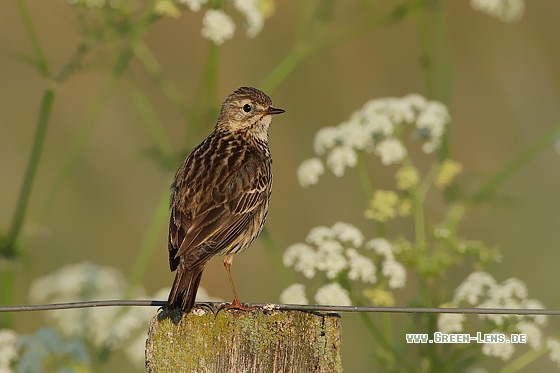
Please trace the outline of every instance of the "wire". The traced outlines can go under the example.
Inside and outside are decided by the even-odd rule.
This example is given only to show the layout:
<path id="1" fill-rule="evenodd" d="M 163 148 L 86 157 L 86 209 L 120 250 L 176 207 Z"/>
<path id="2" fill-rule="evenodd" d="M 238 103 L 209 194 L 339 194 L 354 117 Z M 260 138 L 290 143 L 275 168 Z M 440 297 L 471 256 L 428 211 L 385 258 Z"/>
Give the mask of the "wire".
<path id="1" fill-rule="evenodd" d="M 246 306 L 253 307 L 262 308 L 266 310 L 295 310 L 309 312 L 352 313 L 360 312 L 377 313 L 413 313 L 417 314 L 434 313 L 475 314 L 531 315 L 560 315 L 560 309 L 510 309 L 488 308 L 463 308 L 397 307 L 350 306 L 307 305 L 252 303 L 247 303 Z M 163 307 L 167 305 L 167 301 L 145 300 L 103 300 L 99 301 L 89 301 L 35 305 L 19 306 L 0 306 L 0 312 L 19 312 L 87 308 L 118 306 L 146 306 Z M 218 306 L 226 304 L 221 302 L 204 302 L 199 304 Z"/>

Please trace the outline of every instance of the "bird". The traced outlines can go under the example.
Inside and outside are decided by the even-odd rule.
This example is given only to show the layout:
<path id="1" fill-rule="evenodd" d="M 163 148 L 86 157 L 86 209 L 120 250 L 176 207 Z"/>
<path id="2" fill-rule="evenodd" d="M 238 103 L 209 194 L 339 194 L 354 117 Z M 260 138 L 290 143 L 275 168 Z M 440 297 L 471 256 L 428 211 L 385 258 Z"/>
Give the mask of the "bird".
<path id="1" fill-rule="evenodd" d="M 268 132 L 273 115 L 284 113 L 285 110 L 273 107 L 271 99 L 264 92 L 252 87 L 240 87 L 227 97 L 223 103 L 214 129 L 186 158 L 178 169 L 171 187 L 170 216 L 168 243 L 170 269 L 177 272 L 168 298 L 168 309 L 179 309 L 184 313 L 190 312 L 194 305 L 197 292 L 205 266 L 211 258 L 217 255 L 224 255 L 223 261 L 234 297 L 233 301 L 227 308 L 244 309 L 237 296 L 230 269 L 234 254 L 244 251 L 262 231 L 267 214 L 272 187 L 271 155 L 268 144 Z"/>

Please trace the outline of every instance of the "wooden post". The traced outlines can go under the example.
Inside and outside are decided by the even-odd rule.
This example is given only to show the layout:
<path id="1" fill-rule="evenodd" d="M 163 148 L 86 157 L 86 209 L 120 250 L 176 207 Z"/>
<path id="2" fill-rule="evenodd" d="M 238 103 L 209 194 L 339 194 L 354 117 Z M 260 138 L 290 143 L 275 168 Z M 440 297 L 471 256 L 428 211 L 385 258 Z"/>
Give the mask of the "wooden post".
<path id="1" fill-rule="evenodd" d="M 312 313 L 292 310 L 271 310 L 263 308 L 248 311 L 236 310 L 221 310 L 215 305 L 201 307 L 197 305 L 189 314 L 181 316 L 180 312 L 163 310 L 151 320 L 146 347 L 146 365 L 148 373 L 187 372 L 207 373 L 205 372 L 252 373 L 262 372 L 271 373 L 283 372 L 330 373 L 342 372 L 341 353 L 341 326 L 339 314 Z"/>

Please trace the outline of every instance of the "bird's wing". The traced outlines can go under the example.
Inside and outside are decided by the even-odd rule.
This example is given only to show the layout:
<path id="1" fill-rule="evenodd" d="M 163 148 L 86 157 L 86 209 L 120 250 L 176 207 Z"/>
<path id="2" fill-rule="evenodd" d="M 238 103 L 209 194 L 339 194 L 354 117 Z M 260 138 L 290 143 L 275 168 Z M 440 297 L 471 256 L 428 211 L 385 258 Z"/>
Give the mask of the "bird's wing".
<path id="1" fill-rule="evenodd" d="M 223 180 L 216 182 L 210 177 L 200 180 L 202 185 L 197 185 L 207 191 L 202 201 L 197 202 L 197 206 L 189 206 L 189 200 L 184 201 L 187 206 L 179 206 L 173 204 L 170 222 L 169 237 L 170 263 L 171 270 L 175 270 L 178 264 L 180 256 L 186 254 L 189 266 L 202 263 L 229 248 L 233 248 L 237 238 L 249 229 L 254 219 L 264 212 L 270 191 L 270 168 L 267 160 L 263 160 L 256 157 L 250 157 L 244 161 L 236 171 L 228 174 Z M 211 185 L 204 185 L 206 179 L 212 179 Z M 264 163 L 268 167 L 261 167 Z"/>

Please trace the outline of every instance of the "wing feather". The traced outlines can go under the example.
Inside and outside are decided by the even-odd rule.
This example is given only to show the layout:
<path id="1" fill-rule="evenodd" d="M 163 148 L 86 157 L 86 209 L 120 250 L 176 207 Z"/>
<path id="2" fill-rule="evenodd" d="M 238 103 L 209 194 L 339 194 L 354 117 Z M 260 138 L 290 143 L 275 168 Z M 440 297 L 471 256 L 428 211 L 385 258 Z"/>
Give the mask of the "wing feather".
<path id="1" fill-rule="evenodd" d="M 229 172 L 227 178 L 220 183 L 214 184 L 210 174 L 198 180 L 201 185 L 197 185 L 208 191 L 203 197 L 202 201 L 187 196 L 183 204 L 173 204 L 169 232 L 169 250 L 171 271 L 177 267 L 180 256 L 186 255 L 186 261 L 189 265 L 195 265 L 207 261 L 214 255 L 226 253 L 231 250 L 239 250 L 244 248 L 239 245 L 248 245 L 256 236 L 260 232 L 261 224 L 255 229 L 255 220 L 265 213 L 268 206 L 268 195 L 270 191 L 270 163 L 268 159 L 264 159 L 252 153 L 240 162 L 237 172 Z M 172 198 L 178 198 L 176 188 Z M 239 237 L 249 233 L 252 237 Z M 208 187 L 213 184 L 213 188 Z"/>

